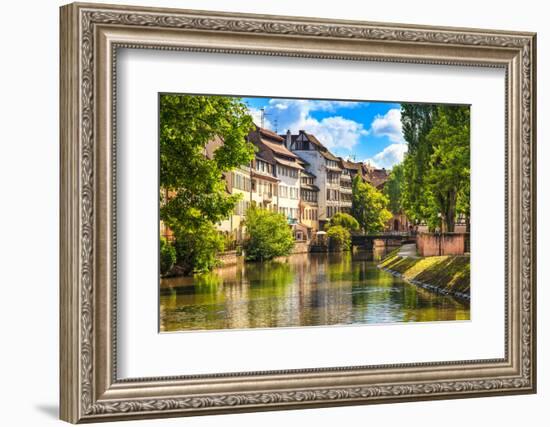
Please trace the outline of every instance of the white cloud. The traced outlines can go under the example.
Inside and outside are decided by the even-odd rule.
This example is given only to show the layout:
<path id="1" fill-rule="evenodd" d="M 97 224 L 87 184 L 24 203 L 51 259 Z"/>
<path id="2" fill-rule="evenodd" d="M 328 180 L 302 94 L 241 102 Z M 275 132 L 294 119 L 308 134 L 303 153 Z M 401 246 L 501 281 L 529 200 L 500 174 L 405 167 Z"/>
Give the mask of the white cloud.
<path id="1" fill-rule="evenodd" d="M 330 149 L 341 149 L 350 150 L 359 143 L 360 136 L 368 133 L 361 123 L 338 116 L 331 116 L 318 120 L 312 117 L 311 112 L 318 111 L 334 112 L 338 108 L 354 108 L 360 103 L 343 101 L 324 101 L 281 99 L 271 99 L 265 109 L 266 117 L 264 121 L 265 126 L 281 134 L 290 129 L 292 133 L 296 133 L 300 130 L 304 130 L 313 134 Z M 261 120 L 260 111 L 250 108 L 251 113 L 256 123 L 260 124 Z"/>
<path id="2" fill-rule="evenodd" d="M 315 135 L 327 148 L 332 149 L 341 148 L 351 151 L 354 146 L 358 144 L 361 136 L 367 134 L 362 124 L 339 116 L 330 116 L 319 121 L 311 118 L 305 120 L 302 128 Z"/>
<path id="3" fill-rule="evenodd" d="M 407 152 L 408 146 L 406 143 L 393 143 L 386 147 L 380 152 L 375 155 L 371 158 L 365 160 L 365 163 L 369 163 L 373 166 L 377 168 L 382 168 L 391 169 L 395 165 L 403 161 L 405 153 Z"/>
<path id="4" fill-rule="evenodd" d="M 394 143 L 405 143 L 402 132 L 401 113 L 399 109 L 391 109 L 384 115 L 377 115 L 371 124 L 370 132 L 376 136 L 386 136 Z"/>

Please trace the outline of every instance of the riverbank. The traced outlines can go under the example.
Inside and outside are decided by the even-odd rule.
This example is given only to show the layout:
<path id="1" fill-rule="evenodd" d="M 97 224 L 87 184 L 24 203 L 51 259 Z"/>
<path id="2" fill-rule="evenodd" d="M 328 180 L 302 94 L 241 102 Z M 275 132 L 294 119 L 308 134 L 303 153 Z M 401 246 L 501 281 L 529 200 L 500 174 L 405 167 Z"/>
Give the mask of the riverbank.
<path id="1" fill-rule="evenodd" d="M 470 255 L 460 256 L 447 255 L 443 256 L 419 257 L 414 249 L 414 245 L 403 245 L 402 247 L 391 252 L 388 255 L 377 267 L 405 280 L 417 286 L 436 292 L 452 296 L 466 300 L 470 300 Z"/>

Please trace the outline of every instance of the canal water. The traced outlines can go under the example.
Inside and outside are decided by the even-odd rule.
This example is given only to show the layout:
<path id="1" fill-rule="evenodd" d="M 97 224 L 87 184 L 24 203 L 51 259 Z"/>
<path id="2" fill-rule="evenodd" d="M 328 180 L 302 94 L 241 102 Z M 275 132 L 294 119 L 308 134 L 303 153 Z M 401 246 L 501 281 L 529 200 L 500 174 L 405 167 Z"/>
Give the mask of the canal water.
<path id="1" fill-rule="evenodd" d="M 405 322 L 469 320 L 470 316 L 469 304 L 446 296 L 435 294 L 410 284 L 375 267 L 383 253 L 363 252 L 347 253 L 313 253 L 296 255 L 280 260 L 261 263 L 248 263 L 240 262 L 236 265 L 220 268 L 210 273 L 192 277 L 165 278 L 161 280 L 160 297 L 160 331 L 174 331 L 312 326 L 350 324 L 372 324 L 394 322 Z"/>

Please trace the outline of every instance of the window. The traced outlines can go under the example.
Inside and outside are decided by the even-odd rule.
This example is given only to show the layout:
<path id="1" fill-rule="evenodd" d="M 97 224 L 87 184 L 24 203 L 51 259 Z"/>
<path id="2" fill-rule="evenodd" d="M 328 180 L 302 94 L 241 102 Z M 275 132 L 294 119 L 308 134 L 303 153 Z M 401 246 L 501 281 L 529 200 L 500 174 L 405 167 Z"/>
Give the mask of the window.
<path id="1" fill-rule="evenodd" d="M 338 168 L 338 165 L 336 161 L 330 160 L 327 159 L 326 161 L 326 165 L 329 167 L 334 168 Z"/>
<path id="2" fill-rule="evenodd" d="M 339 173 L 329 172 L 327 174 L 327 181 L 332 184 L 337 184 L 340 182 L 339 177 Z"/>
<path id="3" fill-rule="evenodd" d="M 250 206 L 250 202 L 240 200 L 235 207 L 234 212 L 235 215 L 243 216 L 246 215 L 246 212 Z"/>
<path id="4" fill-rule="evenodd" d="M 305 176 L 306 177 L 302 177 L 301 182 L 306 185 L 314 185 L 313 179 L 314 178 Z"/>
<path id="5" fill-rule="evenodd" d="M 327 189 L 327 200 L 332 201 L 338 201 L 340 197 L 339 196 L 339 190 Z"/>
<path id="6" fill-rule="evenodd" d="M 251 182 L 250 178 L 237 173 L 232 173 L 233 183 L 233 187 L 243 191 L 250 191 L 251 189 Z"/>
<path id="7" fill-rule="evenodd" d="M 309 142 L 307 141 L 296 141 L 295 144 L 296 150 L 309 150 Z"/>

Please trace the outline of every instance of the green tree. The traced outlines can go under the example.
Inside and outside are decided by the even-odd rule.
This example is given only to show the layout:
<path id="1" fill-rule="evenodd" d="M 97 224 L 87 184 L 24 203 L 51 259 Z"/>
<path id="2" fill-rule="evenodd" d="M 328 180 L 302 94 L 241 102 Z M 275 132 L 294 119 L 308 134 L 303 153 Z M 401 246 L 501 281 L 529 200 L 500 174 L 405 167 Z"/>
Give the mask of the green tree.
<path id="1" fill-rule="evenodd" d="M 402 163 L 394 166 L 391 171 L 389 177 L 384 186 L 383 192 L 389 200 L 388 208 L 392 213 L 396 214 L 400 213 L 403 209 L 402 203 L 404 182 L 404 167 Z"/>
<path id="2" fill-rule="evenodd" d="M 346 229 L 350 231 L 355 231 L 359 230 L 360 226 L 357 220 L 351 215 L 342 212 L 338 212 L 333 216 L 328 224 L 327 228 L 331 228 L 335 226 L 341 226 Z"/>
<path id="3" fill-rule="evenodd" d="M 178 228 L 175 234 L 176 239 L 175 244 L 178 266 L 182 268 L 186 274 L 193 273 L 202 273 L 210 270 L 220 264 L 217 255 L 224 250 L 224 237 L 215 227 L 211 222 L 205 221 L 197 227 L 187 228 L 184 227 Z"/>
<path id="4" fill-rule="evenodd" d="M 430 199 L 430 195 L 426 190 L 425 176 L 429 165 L 429 160 L 433 150 L 426 138 L 431 129 L 438 109 L 435 105 L 421 104 L 401 104 L 401 119 L 404 139 L 408 142 L 408 150 L 403 163 L 403 182 L 401 204 L 409 218 L 414 221 L 421 221 L 426 220 L 430 213 L 429 207 L 432 203 Z"/>
<path id="5" fill-rule="evenodd" d="M 343 226 L 339 225 L 334 225 L 329 228 L 327 232 L 327 236 L 329 244 L 329 248 L 333 251 L 345 251 L 350 250 L 351 246 L 351 234 L 349 230 Z"/>
<path id="6" fill-rule="evenodd" d="M 176 261 L 176 251 L 173 245 L 169 242 L 162 236 L 160 239 L 160 272 L 163 276 L 165 274 L 172 268 Z"/>
<path id="7" fill-rule="evenodd" d="M 363 232 L 368 233 L 378 232 L 384 230 L 387 222 L 393 215 L 387 210 L 388 202 L 388 198 L 369 183 L 365 182 L 364 183 L 358 175 L 353 179 L 352 192 L 352 214 L 358 222 Z"/>
<path id="8" fill-rule="evenodd" d="M 435 202 L 435 206 L 443 219 L 444 231 L 453 232 L 457 213 L 457 203 L 460 194 L 460 209 L 469 216 L 470 159 L 470 112 L 469 107 L 461 106 L 439 106 L 437 118 L 430 132 L 427 137 L 427 141 L 432 145 L 433 151 L 430 157 L 429 166 L 426 176 L 426 182 Z"/>
<path id="9" fill-rule="evenodd" d="M 294 245 L 294 239 L 290 228 L 283 214 L 253 206 L 247 210 L 245 221 L 247 239 L 245 243 L 246 259 L 260 261 L 269 260 L 275 257 L 289 255 Z"/>
<path id="10" fill-rule="evenodd" d="M 254 146 L 246 138 L 253 125 L 245 105 L 237 98 L 218 96 L 198 96 L 165 94 L 160 97 L 160 191 L 161 202 L 160 217 L 163 222 L 174 231 L 177 240 L 190 239 L 200 246 L 192 248 L 185 242 L 179 242 L 178 259 L 200 263 L 191 267 L 190 271 L 199 271 L 215 264 L 209 261 L 203 262 L 205 258 L 211 258 L 217 254 L 212 251 L 207 257 L 207 252 L 220 248 L 213 230 L 215 224 L 229 216 L 240 196 L 228 194 L 223 174 L 239 166 L 250 162 L 254 155 Z M 199 239 L 202 232 L 207 233 L 207 239 Z M 184 247 L 191 252 L 182 253 Z M 170 197 L 163 200 L 167 193 Z M 195 256 L 200 252 L 202 256 Z"/>
<path id="11" fill-rule="evenodd" d="M 444 231 L 453 231 L 457 213 L 462 213 L 469 219 L 470 165 L 469 161 L 470 123 L 469 106 L 444 106 L 409 104 L 401 104 L 401 118 L 404 137 L 408 144 L 408 151 L 402 164 L 402 175 L 401 196 L 397 199 L 394 194 L 389 194 L 392 211 L 397 205 L 397 200 L 411 221 L 425 221 L 431 230 L 442 226 Z"/>

